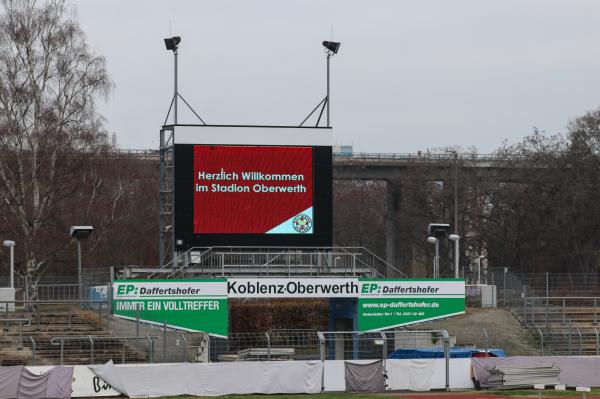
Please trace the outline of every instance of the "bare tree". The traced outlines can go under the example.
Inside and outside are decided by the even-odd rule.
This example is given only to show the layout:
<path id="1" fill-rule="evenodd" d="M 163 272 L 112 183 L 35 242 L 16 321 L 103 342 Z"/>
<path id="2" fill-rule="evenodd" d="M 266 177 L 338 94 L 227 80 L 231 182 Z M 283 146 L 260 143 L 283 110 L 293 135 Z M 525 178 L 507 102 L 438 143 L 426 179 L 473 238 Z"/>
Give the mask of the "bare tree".
<path id="1" fill-rule="evenodd" d="M 59 210 L 64 210 L 69 201 L 73 207 L 73 196 L 77 197 L 77 202 L 84 210 L 95 196 L 78 189 L 87 184 L 93 187 L 98 181 L 89 176 L 84 177 L 94 156 L 105 149 L 106 138 L 102 128 L 101 120 L 94 107 L 95 97 L 107 95 L 112 85 L 106 71 L 104 58 L 90 53 L 84 34 L 64 1 L 56 0 L 39 3 L 33 0 L 4 0 L 0 23 L 0 221 L 4 230 L 17 240 L 24 265 L 23 271 L 33 283 L 38 280 L 61 244 L 57 237 L 66 236 L 66 227 L 61 223 Z"/>

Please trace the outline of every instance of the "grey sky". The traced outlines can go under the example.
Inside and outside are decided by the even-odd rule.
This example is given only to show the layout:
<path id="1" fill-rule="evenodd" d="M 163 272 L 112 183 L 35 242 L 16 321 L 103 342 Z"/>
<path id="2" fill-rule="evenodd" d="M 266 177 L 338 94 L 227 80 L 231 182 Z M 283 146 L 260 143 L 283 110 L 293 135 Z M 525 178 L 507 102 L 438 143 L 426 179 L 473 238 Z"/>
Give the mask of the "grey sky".
<path id="1" fill-rule="evenodd" d="M 332 37 L 343 44 L 332 65 L 332 119 L 336 143 L 354 144 L 355 150 L 373 152 L 412 152 L 449 145 L 476 146 L 481 153 L 495 150 L 505 138 L 513 143 L 531 132 L 533 125 L 550 133 L 563 132 L 568 119 L 600 105 L 600 2 L 567 0 L 461 1 L 353 1 L 216 0 L 212 1 L 82 0 L 74 2 L 92 48 L 107 58 L 109 71 L 117 87 L 107 103 L 100 105 L 110 131 L 116 131 L 121 148 L 157 148 L 158 132 L 166 114 L 172 90 L 172 55 L 165 50 L 162 38 L 169 35 L 169 21 L 183 39 L 180 52 L 180 92 L 209 124 L 298 124 L 325 95 L 325 59 L 320 42 Z M 180 122 L 196 123 L 192 114 L 181 112 Z"/>

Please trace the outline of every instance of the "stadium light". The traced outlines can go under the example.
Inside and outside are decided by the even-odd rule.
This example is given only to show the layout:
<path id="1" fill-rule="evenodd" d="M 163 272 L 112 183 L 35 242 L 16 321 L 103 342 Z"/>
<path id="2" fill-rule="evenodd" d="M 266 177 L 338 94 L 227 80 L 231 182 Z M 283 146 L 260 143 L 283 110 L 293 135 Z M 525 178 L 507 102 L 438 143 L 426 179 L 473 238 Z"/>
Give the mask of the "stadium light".
<path id="1" fill-rule="evenodd" d="M 164 42 L 167 50 L 172 51 L 177 51 L 179 43 L 181 42 L 181 37 L 179 36 L 175 36 L 173 37 L 164 39 Z"/>
<path id="2" fill-rule="evenodd" d="M 448 237 L 449 240 L 454 242 L 454 254 L 455 274 L 455 278 L 459 278 L 459 246 L 460 236 L 457 234 L 450 234 Z"/>
<path id="3" fill-rule="evenodd" d="M 324 41 L 323 40 L 322 45 L 327 49 L 328 53 L 335 54 L 337 54 L 339 50 L 339 48 L 341 44 L 340 42 L 336 42 Z"/>
<path id="4" fill-rule="evenodd" d="M 94 229 L 92 226 L 71 226 L 69 235 L 77 240 L 77 254 L 78 276 L 78 288 L 79 292 L 80 308 L 82 305 L 83 298 L 82 277 L 81 272 L 82 268 L 81 263 L 81 249 L 80 240 L 87 239 Z"/>
<path id="5" fill-rule="evenodd" d="M 165 46 L 168 51 L 173 51 L 174 57 L 174 92 L 172 101 L 173 111 L 174 124 L 177 125 L 178 121 L 178 96 L 179 98 L 178 89 L 178 47 L 181 40 L 181 36 L 176 36 L 164 39 Z"/>
<path id="6" fill-rule="evenodd" d="M 338 53 L 341 43 L 337 42 L 323 41 L 322 43 L 327 51 L 327 85 L 326 102 L 327 112 L 326 117 L 327 127 L 331 127 L 330 116 L 330 106 L 331 102 L 330 93 L 330 60 L 331 56 Z"/>
<path id="7" fill-rule="evenodd" d="M 14 288 L 14 252 L 15 242 L 11 240 L 7 240 L 3 241 L 3 247 L 8 247 L 10 251 L 10 288 Z"/>

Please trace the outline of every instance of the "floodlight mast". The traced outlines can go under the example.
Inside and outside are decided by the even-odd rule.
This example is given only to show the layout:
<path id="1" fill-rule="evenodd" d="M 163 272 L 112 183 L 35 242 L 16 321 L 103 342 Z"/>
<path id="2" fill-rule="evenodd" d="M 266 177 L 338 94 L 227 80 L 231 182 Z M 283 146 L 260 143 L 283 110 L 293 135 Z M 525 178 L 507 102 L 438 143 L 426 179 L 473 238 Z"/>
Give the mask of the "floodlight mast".
<path id="1" fill-rule="evenodd" d="M 178 122 L 178 66 L 178 46 L 181 41 L 181 36 L 175 36 L 173 37 L 164 39 L 165 45 L 167 50 L 173 51 L 174 57 L 174 91 L 172 103 L 173 107 L 174 115 L 173 113 L 175 126 Z"/>
<path id="2" fill-rule="evenodd" d="M 327 112 L 326 117 L 327 127 L 330 127 L 330 105 L 331 101 L 330 92 L 330 59 L 333 54 L 337 54 L 337 53 L 341 44 L 342 43 L 336 42 L 323 41 L 322 45 L 326 48 L 327 56 L 326 58 L 327 62 L 327 87 L 326 100 Z"/>
<path id="3" fill-rule="evenodd" d="M 326 118 L 326 126 L 331 128 L 330 111 L 330 101 L 331 103 L 330 94 L 330 58 L 334 55 L 338 53 L 341 42 L 335 42 L 323 41 L 322 44 L 325 48 L 326 53 L 327 69 L 327 78 L 326 95 L 299 125 L 301 128 L 307 120 L 320 108 L 320 111 L 316 123 L 315 127 L 319 127 L 319 124 L 323 115 L 325 108 L 327 109 Z"/>

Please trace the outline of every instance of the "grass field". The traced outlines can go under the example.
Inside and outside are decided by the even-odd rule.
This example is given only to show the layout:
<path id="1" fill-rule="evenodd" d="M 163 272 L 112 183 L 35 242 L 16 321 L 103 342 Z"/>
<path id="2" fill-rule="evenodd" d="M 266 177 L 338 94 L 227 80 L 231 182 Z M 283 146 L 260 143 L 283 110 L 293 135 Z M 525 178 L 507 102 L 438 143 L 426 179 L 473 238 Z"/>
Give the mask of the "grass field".
<path id="1" fill-rule="evenodd" d="M 385 399 L 395 398 L 400 399 L 434 399 L 438 398 L 457 399 L 493 399 L 508 398 L 512 399 L 521 398 L 538 398 L 540 391 L 532 390 L 516 390 L 512 391 L 479 391 L 453 392 L 449 393 L 443 392 L 411 393 L 393 393 L 371 394 L 359 394 L 339 392 L 340 393 L 328 393 L 309 395 L 238 395 L 222 396 L 217 398 L 230 399 Z M 541 397 L 546 399 L 571 397 L 576 398 L 583 398 L 583 392 L 546 390 L 541 392 Z M 586 393 L 587 399 L 600 399 L 600 389 L 594 389 L 590 393 Z M 201 397 L 182 396 L 163 398 L 164 399 L 200 399 Z"/>

